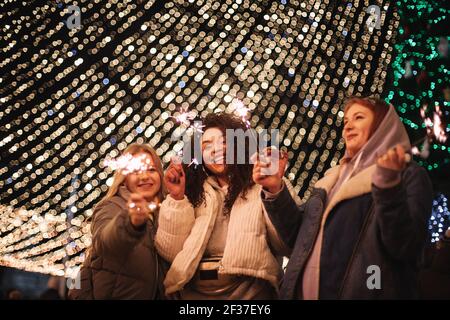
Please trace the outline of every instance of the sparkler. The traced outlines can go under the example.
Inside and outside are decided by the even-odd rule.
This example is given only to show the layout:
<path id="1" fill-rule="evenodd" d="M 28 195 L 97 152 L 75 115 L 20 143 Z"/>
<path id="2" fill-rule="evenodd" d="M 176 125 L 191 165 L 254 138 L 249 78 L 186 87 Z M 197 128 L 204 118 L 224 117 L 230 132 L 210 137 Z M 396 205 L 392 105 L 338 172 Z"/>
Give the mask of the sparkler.
<path id="1" fill-rule="evenodd" d="M 189 163 L 191 164 L 188 164 L 188 168 L 189 167 L 193 164 L 195 165 L 195 169 L 199 164 L 199 163 L 197 159 L 196 158 L 192 158 L 194 159 Z"/>
<path id="2" fill-rule="evenodd" d="M 196 132 L 203 133 L 202 127 L 203 128 L 206 126 L 202 125 L 201 126 L 201 122 L 195 122 L 194 124 L 189 127 L 194 131 L 194 133 Z"/>
<path id="3" fill-rule="evenodd" d="M 186 108 L 180 108 L 179 115 L 173 117 L 180 126 L 184 126 L 186 128 L 185 131 L 191 134 L 199 133 L 203 133 L 204 126 L 201 121 L 197 121 L 192 124 L 191 125 L 191 121 L 195 119 L 196 114 L 192 111 L 190 111 Z M 177 154 L 177 156 L 172 157 L 171 161 L 175 164 L 181 164 L 183 159 L 183 153 L 181 149 Z M 199 163 L 195 156 L 188 165 L 189 168 L 193 163 L 196 168 Z"/>
<path id="4" fill-rule="evenodd" d="M 191 111 L 188 110 L 187 107 L 185 108 L 181 108 L 180 110 L 180 114 L 176 116 L 172 117 L 173 118 L 179 123 L 188 127 L 190 126 L 191 121 L 195 119 L 195 112 Z"/>
<path id="5" fill-rule="evenodd" d="M 441 118 L 442 116 L 442 112 L 440 106 L 436 105 L 433 114 L 433 119 L 426 116 L 426 111 L 428 106 L 425 104 L 420 110 L 420 114 L 423 120 L 427 130 L 427 134 L 430 138 L 434 139 L 439 142 L 444 143 L 447 141 L 447 136 L 444 128 L 444 124 Z"/>
<path id="6" fill-rule="evenodd" d="M 126 175 L 135 172 L 141 172 L 149 170 L 153 167 L 151 163 L 151 159 L 145 154 L 142 154 L 138 156 L 134 156 L 128 153 L 120 156 L 114 159 L 105 159 L 103 165 L 115 171 L 120 170 L 122 174 Z"/>
<path id="7" fill-rule="evenodd" d="M 178 151 L 176 156 L 174 156 L 171 158 L 171 162 L 174 164 L 181 164 L 183 159 L 183 153 L 181 149 L 180 151 Z M 199 164 L 199 161 L 194 157 L 188 165 L 188 167 L 189 167 L 194 164 L 195 165 L 195 169 Z"/>
<path id="8" fill-rule="evenodd" d="M 171 117 L 176 120 L 177 124 L 178 123 L 182 126 L 184 126 L 187 130 L 185 131 L 190 131 L 193 133 L 200 132 L 198 133 L 203 133 L 203 132 L 202 128 L 205 126 L 201 125 L 201 122 L 194 122 L 194 124 L 191 124 L 191 121 L 195 119 L 196 115 L 197 114 L 193 111 L 189 111 L 186 106 L 186 108 L 181 108 L 179 112 L 179 115 Z"/>
<path id="9" fill-rule="evenodd" d="M 180 135 L 188 132 L 188 135 L 192 135 L 196 133 L 198 134 L 203 132 L 202 128 L 204 128 L 201 121 L 197 121 L 192 124 L 191 125 L 191 121 L 195 119 L 195 112 L 190 111 L 186 108 L 181 108 L 179 112 L 180 112 L 178 116 L 173 117 L 176 121 L 176 122 L 180 124 L 180 127 L 184 127 L 184 131 L 181 131 Z M 181 150 L 180 150 L 175 157 L 170 160 L 177 164 L 181 164 L 183 159 L 183 154 Z M 194 158 L 188 166 L 188 167 L 193 164 L 198 165 L 198 161 Z M 179 136 L 174 139 L 178 140 Z M 186 144 L 186 139 L 183 139 L 185 142 Z M 174 137 L 174 135 L 171 136 Z"/>
<path id="10" fill-rule="evenodd" d="M 154 213 L 160 206 L 160 204 L 155 202 L 151 202 L 146 205 L 148 206 L 146 206 L 150 213 Z M 138 211 L 142 210 L 141 209 L 140 207 L 137 207 L 136 203 L 132 202 L 128 205 L 129 209 L 137 208 L 135 209 Z"/>
<path id="11" fill-rule="evenodd" d="M 249 128 L 250 130 L 250 122 L 247 118 L 248 112 L 249 114 L 250 109 L 246 107 L 242 101 L 236 98 L 237 99 L 234 99 L 231 105 L 232 107 L 232 111 L 234 108 L 234 113 L 240 117 L 245 124 L 248 130 Z"/>
<path id="12" fill-rule="evenodd" d="M 420 109 L 420 114 L 422 118 L 426 128 L 427 135 L 413 144 L 412 153 L 413 155 L 417 155 L 424 159 L 428 158 L 430 154 L 430 143 L 433 139 L 444 144 L 447 140 L 447 136 L 445 131 L 444 124 L 441 118 L 442 116 L 442 112 L 440 106 L 436 105 L 433 114 L 432 118 L 427 116 L 426 112 L 428 108 L 428 104 L 424 104 Z M 418 144 L 422 143 L 420 142 L 424 142 L 422 146 L 422 150 L 419 150 Z"/>
<path id="13" fill-rule="evenodd" d="M 141 172 L 149 170 L 153 168 L 151 160 L 147 154 L 141 154 L 137 156 L 131 155 L 133 154 L 126 153 L 114 159 L 105 159 L 103 164 L 113 170 L 120 170 L 122 174 L 127 175 L 131 173 L 137 172 Z M 160 204 L 155 202 L 151 202 L 146 205 L 151 219 L 153 214 L 160 206 Z M 135 202 L 131 202 L 128 207 L 130 209 L 136 208 L 137 212 L 141 210 L 141 207 L 137 206 Z"/>

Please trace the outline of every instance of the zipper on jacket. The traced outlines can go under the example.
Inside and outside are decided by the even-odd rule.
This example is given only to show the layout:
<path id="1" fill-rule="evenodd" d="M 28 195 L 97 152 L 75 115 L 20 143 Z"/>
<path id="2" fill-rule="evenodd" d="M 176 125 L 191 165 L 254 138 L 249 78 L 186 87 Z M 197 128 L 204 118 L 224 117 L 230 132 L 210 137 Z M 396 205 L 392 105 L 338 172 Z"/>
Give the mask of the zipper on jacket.
<path id="1" fill-rule="evenodd" d="M 346 271 L 343 278 L 340 290 L 339 291 L 338 298 L 341 299 L 348 275 L 350 271 L 354 259 L 357 251 L 358 251 L 363 235 L 364 235 L 368 225 L 368 223 L 370 219 L 373 214 L 374 208 L 374 199 L 369 209 L 369 212 L 366 217 L 362 228 L 359 235 L 358 240 L 355 246 L 350 259 L 347 265 Z"/>

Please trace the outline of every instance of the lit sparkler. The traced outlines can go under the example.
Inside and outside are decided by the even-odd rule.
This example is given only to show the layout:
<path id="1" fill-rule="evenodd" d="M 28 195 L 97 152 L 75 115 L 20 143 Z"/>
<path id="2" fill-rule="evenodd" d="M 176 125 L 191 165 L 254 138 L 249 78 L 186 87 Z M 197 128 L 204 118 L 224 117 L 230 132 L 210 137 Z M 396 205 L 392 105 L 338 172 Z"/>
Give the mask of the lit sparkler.
<path id="1" fill-rule="evenodd" d="M 186 106 L 186 108 L 181 108 L 179 112 L 179 115 L 173 117 L 176 121 L 178 123 L 182 126 L 185 127 L 189 134 L 196 133 L 203 133 L 202 127 L 203 128 L 204 126 L 200 123 L 202 122 L 198 121 L 194 122 L 194 124 L 191 124 L 192 120 L 194 120 L 196 116 L 195 112 L 193 111 L 189 111 Z"/>
<path id="2" fill-rule="evenodd" d="M 250 122 L 247 118 L 248 112 L 249 114 L 250 109 L 246 107 L 242 101 L 236 98 L 236 99 L 233 100 L 232 105 L 233 112 L 240 117 L 245 124 L 248 129 L 250 128 Z"/>
<path id="3" fill-rule="evenodd" d="M 200 132 L 198 133 L 203 133 L 202 127 L 203 129 L 205 126 L 201 124 L 200 120 L 199 122 L 196 122 L 192 125 L 189 127 L 195 132 L 193 133 Z"/>
<path id="4" fill-rule="evenodd" d="M 183 153 L 181 149 L 180 151 L 178 151 L 176 156 L 174 156 L 171 158 L 171 162 L 174 164 L 181 164 L 183 160 Z M 195 169 L 199 164 L 199 161 L 194 157 L 188 165 L 188 167 L 189 167 L 194 164 L 195 165 Z"/>
<path id="5" fill-rule="evenodd" d="M 141 172 L 149 170 L 153 167 L 150 158 L 146 154 L 142 154 L 137 156 L 134 156 L 128 153 L 120 156 L 114 159 L 105 159 L 103 163 L 105 167 L 106 166 L 115 171 L 120 170 L 122 174 L 126 175 L 135 172 Z"/>
<path id="6" fill-rule="evenodd" d="M 160 204 L 155 202 L 151 202 L 147 204 L 147 208 L 150 212 L 151 213 L 155 212 L 160 206 Z M 135 204 L 137 203 L 131 202 L 128 207 L 131 209 L 136 208 L 137 211 L 139 211 L 142 209 Z"/>
<path id="7" fill-rule="evenodd" d="M 436 105 L 433 114 L 433 120 L 431 117 L 427 117 L 426 114 L 427 105 L 424 105 L 420 110 L 420 114 L 423 120 L 427 130 L 427 134 L 430 138 L 434 139 L 439 142 L 444 143 L 447 141 L 447 137 L 442 119 L 442 112 L 440 106 Z"/>
<path id="8" fill-rule="evenodd" d="M 184 125 L 187 127 L 189 127 L 192 120 L 194 120 L 195 116 L 195 112 L 191 111 L 188 110 L 187 107 L 185 108 L 181 108 L 180 110 L 180 114 L 176 116 L 173 117 L 176 121 L 182 125 Z"/>

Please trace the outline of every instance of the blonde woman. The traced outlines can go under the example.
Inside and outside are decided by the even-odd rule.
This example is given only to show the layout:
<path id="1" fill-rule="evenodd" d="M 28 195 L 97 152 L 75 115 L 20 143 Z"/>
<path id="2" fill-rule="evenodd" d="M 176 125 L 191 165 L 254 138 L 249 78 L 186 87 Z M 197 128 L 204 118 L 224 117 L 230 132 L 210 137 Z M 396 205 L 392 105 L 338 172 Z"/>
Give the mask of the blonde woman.
<path id="1" fill-rule="evenodd" d="M 144 170 L 131 172 L 125 175 L 119 170 L 115 173 L 112 185 L 106 195 L 95 207 L 91 226 L 92 236 L 92 246 L 81 271 L 81 289 L 72 291 L 70 295 L 73 299 L 157 299 L 163 297 L 162 286 L 162 281 L 164 277 L 162 273 L 162 263 L 155 249 L 153 239 L 156 229 L 156 218 L 151 205 L 159 204 L 163 200 L 165 193 L 162 164 L 155 152 L 150 146 L 142 144 L 132 144 L 123 152 L 148 163 Z"/>

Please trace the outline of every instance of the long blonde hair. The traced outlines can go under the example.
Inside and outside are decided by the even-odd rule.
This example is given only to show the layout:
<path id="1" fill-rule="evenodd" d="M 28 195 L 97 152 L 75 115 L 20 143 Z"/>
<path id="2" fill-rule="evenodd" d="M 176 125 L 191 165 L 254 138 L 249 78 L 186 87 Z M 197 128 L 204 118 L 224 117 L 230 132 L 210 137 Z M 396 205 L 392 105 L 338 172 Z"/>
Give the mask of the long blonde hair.
<path id="1" fill-rule="evenodd" d="M 128 153 L 132 155 L 142 152 L 148 153 L 151 157 L 155 165 L 155 168 L 160 176 L 161 186 L 157 194 L 158 202 L 161 203 L 167 193 L 163 178 L 164 176 L 163 167 L 160 159 L 153 148 L 146 144 L 139 144 L 135 143 L 128 146 L 123 152 L 124 155 Z M 120 186 L 124 183 L 126 176 L 122 174 L 120 170 L 117 170 L 114 174 L 112 183 L 107 193 L 100 201 L 97 206 L 103 203 L 116 195 L 118 191 Z"/>

